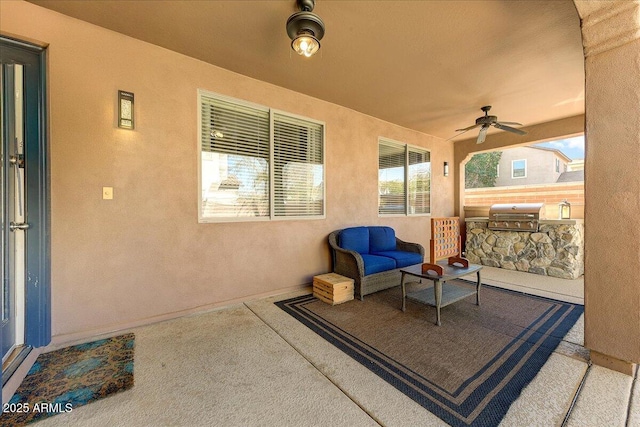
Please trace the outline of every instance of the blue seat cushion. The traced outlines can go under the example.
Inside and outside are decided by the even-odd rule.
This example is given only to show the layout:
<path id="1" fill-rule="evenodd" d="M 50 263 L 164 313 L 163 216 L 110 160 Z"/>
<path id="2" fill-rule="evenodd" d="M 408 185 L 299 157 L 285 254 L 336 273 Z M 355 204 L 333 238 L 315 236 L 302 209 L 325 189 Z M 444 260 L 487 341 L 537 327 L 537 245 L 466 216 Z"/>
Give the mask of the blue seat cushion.
<path id="1" fill-rule="evenodd" d="M 419 264 L 423 262 L 423 256 L 419 253 L 399 251 L 385 251 L 381 252 L 377 252 L 371 255 L 387 257 L 394 259 L 396 263 L 396 268 L 400 268 L 416 264 Z"/>
<path id="2" fill-rule="evenodd" d="M 340 232 L 339 239 L 339 246 L 344 249 L 356 251 L 361 254 L 368 254 L 370 242 L 369 235 L 369 227 L 353 227 L 344 229 Z"/>
<path id="3" fill-rule="evenodd" d="M 363 259 L 364 263 L 365 276 L 368 275 L 384 271 L 391 270 L 396 268 L 396 261 L 392 258 L 384 256 L 371 255 L 367 254 L 361 254 Z"/>
<path id="4" fill-rule="evenodd" d="M 374 253 L 386 251 L 392 251 L 396 250 L 396 238 L 394 228 L 383 226 L 373 226 L 369 228 L 369 253 Z"/>

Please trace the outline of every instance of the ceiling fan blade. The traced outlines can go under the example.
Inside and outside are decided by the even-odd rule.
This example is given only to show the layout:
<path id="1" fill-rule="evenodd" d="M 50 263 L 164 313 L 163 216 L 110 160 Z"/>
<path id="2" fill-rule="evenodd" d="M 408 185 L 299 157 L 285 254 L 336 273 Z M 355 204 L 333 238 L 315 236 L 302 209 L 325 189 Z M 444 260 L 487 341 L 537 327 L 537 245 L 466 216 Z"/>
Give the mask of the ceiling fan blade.
<path id="1" fill-rule="evenodd" d="M 496 122 L 503 125 L 519 126 L 523 126 L 521 125 L 523 124 L 515 122 L 511 122 L 499 121 L 501 122 Z"/>
<path id="2" fill-rule="evenodd" d="M 478 124 L 475 124 L 475 125 L 470 126 L 466 128 L 460 129 L 458 129 L 454 132 L 458 132 L 462 131 L 466 132 L 467 131 L 475 128 L 482 125 Z"/>
<path id="3" fill-rule="evenodd" d="M 463 134 L 469 130 L 468 128 L 467 130 L 463 130 L 463 131 L 445 140 L 446 141 L 452 140 L 453 139 Z"/>
<path id="4" fill-rule="evenodd" d="M 489 127 L 488 125 L 483 125 L 481 129 L 480 130 L 476 143 L 479 144 L 483 143 L 484 142 L 486 138 L 486 134 Z"/>
<path id="5" fill-rule="evenodd" d="M 519 135 L 524 135 L 528 132 L 522 130 L 507 126 L 506 126 L 501 123 L 495 123 L 494 126 L 499 129 L 518 134 Z"/>
<path id="6" fill-rule="evenodd" d="M 448 141 L 461 135 L 472 129 L 476 128 L 477 127 L 481 125 L 473 125 L 463 129 L 457 129 L 456 132 L 461 132 L 451 137 L 444 141 Z"/>

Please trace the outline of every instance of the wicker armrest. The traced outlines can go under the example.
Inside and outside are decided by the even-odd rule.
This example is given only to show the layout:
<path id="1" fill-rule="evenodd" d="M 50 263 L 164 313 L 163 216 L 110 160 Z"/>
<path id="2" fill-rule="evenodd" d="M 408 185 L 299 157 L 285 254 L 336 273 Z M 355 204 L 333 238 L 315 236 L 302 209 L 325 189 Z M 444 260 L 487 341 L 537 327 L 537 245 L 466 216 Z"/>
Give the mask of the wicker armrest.
<path id="1" fill-rule="evenodd" d="M 364 262 L 361 256 L 358 252 L 350 250 L 346 250 L 338 246 L 336 236 L 336 232 L 334 232 L 329 235 L 329 244 L 332 251 L 333 267 L 334 272 L 355 279 L 364 276 Z"/>
<path id="2" fill-rule="evenodd" d="M 425 250 L 423 246 L 417 243 L 406 242 L 396 237 L 396 246 L 397 250 L 401 251 L 419 253 L 424 257 L 425 253 Z"/>

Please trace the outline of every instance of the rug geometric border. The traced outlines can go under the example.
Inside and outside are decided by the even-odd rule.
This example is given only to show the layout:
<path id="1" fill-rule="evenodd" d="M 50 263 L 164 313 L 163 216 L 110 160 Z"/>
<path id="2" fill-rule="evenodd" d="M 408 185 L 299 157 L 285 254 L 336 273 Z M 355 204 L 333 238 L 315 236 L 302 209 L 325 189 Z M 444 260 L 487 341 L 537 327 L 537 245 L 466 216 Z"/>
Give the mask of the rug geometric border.
<path id="1" fill-rule="evenodd" d="M 275 304 L 329 342 L 380 377 L 413 400 L 452 426 L 497 426 L 522 391 L 534 378 L 566 334 L 584 312 L 584 306 L 489 286 L 483 285 L 499 292 L 505 292 L 524 298 L 543 300 L 551 304 L 549 308 L 513 339 L 490 361 L 453 392 L 445 390 L 412 370 L 307 309 L 305 305 L 318 300 L 311 295 L 307 295 L 276 302 Z"/>

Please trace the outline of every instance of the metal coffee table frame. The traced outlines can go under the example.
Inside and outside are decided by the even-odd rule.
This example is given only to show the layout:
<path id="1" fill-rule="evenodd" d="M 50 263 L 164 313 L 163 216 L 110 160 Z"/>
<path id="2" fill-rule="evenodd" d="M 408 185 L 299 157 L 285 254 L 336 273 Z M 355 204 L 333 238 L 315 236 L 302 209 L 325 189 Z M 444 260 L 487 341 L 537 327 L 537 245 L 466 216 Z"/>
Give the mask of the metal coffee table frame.
<path id="1" fill-rule="evenodd" d="M 448 265 L 446 262 L 437 264 L 443 268 L 443 274 L 439 275 L 429 272 L 423 273 L 421 264 L 414 265 L 401 269 L 402 305 L 402 312 L 406 311 L 406 299 L 408 299 L 432 306 L 436 307 L 436 325 L 441 326 L 441 308 L 475 294 L 476 296 L 476 305 L 480 305 L 479 299 L 479 295 L 481 284 L 481 273 L 482 265 L 477 265 L 473 264 L 466 267 Z M 434 281 L 433 292 L 431 292 L 431 287 L 412 292 L 406 293 L 405 276 L 411 276 Z M 462 277 L 473 273 L 477 273 L 477 280 L 475 289 L 446 282 L 450 280 Z"/>

